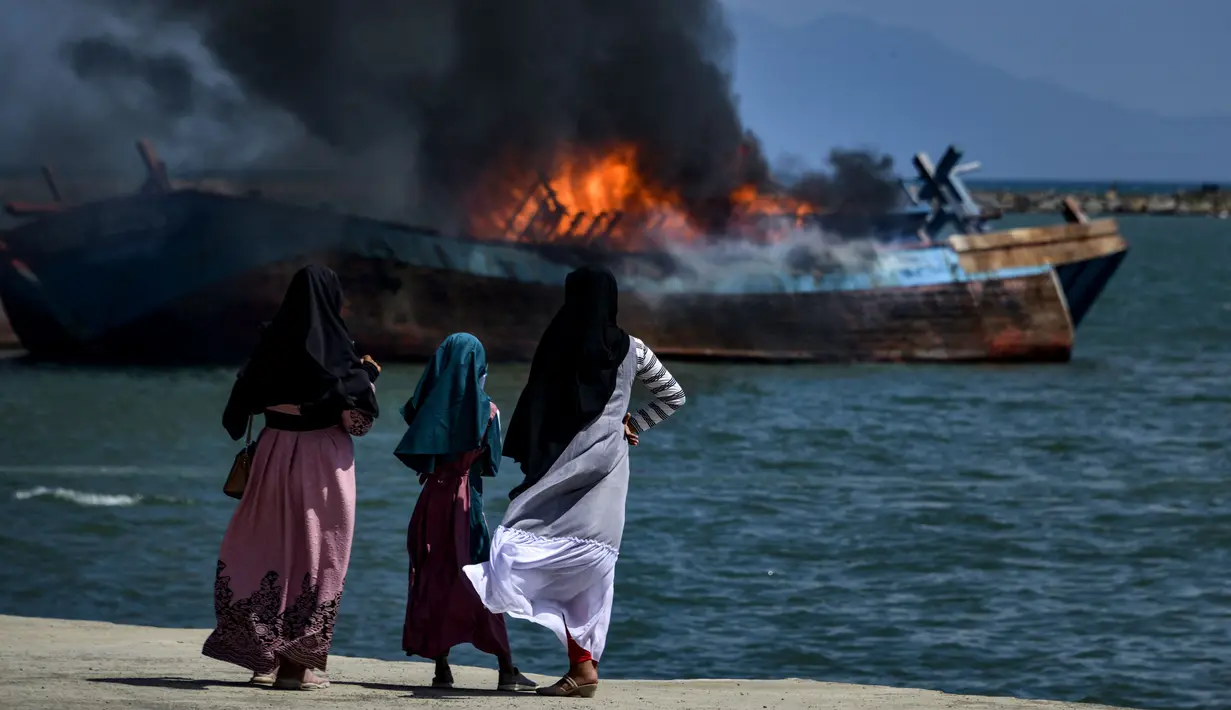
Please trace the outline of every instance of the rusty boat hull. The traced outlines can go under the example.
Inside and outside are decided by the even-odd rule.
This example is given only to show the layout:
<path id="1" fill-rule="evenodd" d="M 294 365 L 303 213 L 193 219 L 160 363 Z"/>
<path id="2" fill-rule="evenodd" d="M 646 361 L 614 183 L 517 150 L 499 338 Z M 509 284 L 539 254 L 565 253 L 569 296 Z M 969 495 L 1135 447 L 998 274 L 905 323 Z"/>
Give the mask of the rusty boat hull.
<path id="1" fill-rule="evenodd" d="M 10 323 L 2 302 L 0 302 L 0 351 L 15 351 L 21 348 L 20 340 L 17 336 Z"/>
<path id="2" fill-rule="evenodd" d="M 21 349 L 20 341 L 10 322 L 2 299 L 0 299 L 0 354 L 8 353 L 12 353 Z M 7 243 L 4 241 L 7 235 L 4 231 L 0 231 L 0 259 L 2 259 L 7 248 Z"/>
<path id="3" fill-rule="evenodd" d="M 493 360 L 528 360 L 544 327 L 562 300 L 564 275 L 582 263 L 606 262 L 621 280 L 621 322 L 665 356 L 708 359 L 827 362 L 1057 362 L 1071 358 L 1075 329 L 1114 272 L 1128 247 L 1111 220 L 951 237 L 948 242 L 871 250 L 854 267 L 839 260 L 807 269 L 727 267 L 687 255 L 612 253 L 575 248 L 475 240 L 265 199 L 187 191 L 115 198 L 48 215 L 11 231 L 0 266 L 0 293 L 14 328 L 31 356 L 42 359 L 134 364 L 235 363 L 254 345 L 258 325 L 273 315 L 293 272 L 305 263 L 324 263 L 339 272 L 348 298 L 348 323 L 359 347 L 386 361 L 427 358 L 448 333 L 467 330 L 483 340 Z"/>

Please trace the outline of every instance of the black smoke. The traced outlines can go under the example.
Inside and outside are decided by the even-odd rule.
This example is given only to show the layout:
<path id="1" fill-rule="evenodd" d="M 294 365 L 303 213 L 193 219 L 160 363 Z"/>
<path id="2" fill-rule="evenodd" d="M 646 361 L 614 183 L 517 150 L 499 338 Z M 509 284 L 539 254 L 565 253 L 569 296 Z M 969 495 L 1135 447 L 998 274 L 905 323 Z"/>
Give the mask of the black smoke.
<path id="1" fill-rule="evenodd" d="M 871 152 L 833 149 L 827 158 L 829 172 L 806 172 L 787 188 L 793 197 L 819 207 L 833 215 L 828 221 L 829 226 L 840 233 L 857 234 L 865 232 L 872 228 L 877 218 L 891 211 L 900 204 L 903 193 L 895 174 L 892 158 L 886 155 L 876 155 Z"/>
<path id="2" fill-rule="evenodd" d="M 561 152 L 577 146 L 596 149 L 631 142 L 639 147 L 640 172 L 655 184 L 680 194 L 697 221 L 719 229 L 732 210 L 725 196 L 744 183 L 775 189 L 759 143 L 741 124 L 730 76 L 734 39 L 717 0 L 104 0 L 117 12 L 149 12 L 164 22 L 189 22 L 221 66 L 247 95 L 278 107 L 293 116 L 312 137 L 342 156 L 382 152 L 416 172 L 420 199 L 448 212 L 462 210 L 475 184 L 501 162 L 549 171 Z M 824 208 L 838 206 L 861 213 L 892 208 L 887 192 L 897 190 L 887 158 L 849 151 L 831 157 L 831 171 L 804 176 L 791 190 L 799 196 L 815 196 Z M 181 110 L 192 102 L 192 83 L 167 57 L 145 56 L 103 37 L 85 37 L 67 48 L 79 77 L 136 76 L 157 87 L 167 110 Z"/>

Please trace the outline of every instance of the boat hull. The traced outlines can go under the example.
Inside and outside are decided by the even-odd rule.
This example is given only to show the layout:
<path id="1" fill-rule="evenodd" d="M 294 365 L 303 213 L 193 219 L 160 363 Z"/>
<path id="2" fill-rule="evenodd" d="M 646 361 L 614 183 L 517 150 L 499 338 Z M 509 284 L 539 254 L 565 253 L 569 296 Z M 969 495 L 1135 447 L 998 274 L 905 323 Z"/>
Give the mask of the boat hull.
<path id="1" fill-rule="evenodd" d="M 1118 269 L 1127 254 L 1126 249 L 1090 259 L 1061 265 L 1056 268 L 1075 327 L 1082 323 Z"/>
<path id="2" fill-rule="evenodd" d="M 20 341 L 15 332 L 11 324 L 2 300 L 0 300 L 0 351 L 12 351 L 20 349 Z M 4 257 L 8 247 L 4 238 L 7 236 L 0 231 L 0 260 Z"/>
<path id="3" fill-rule="evenodd" d="M 634 293 L 621 294 L 621 323 L 665 356 L 690 359 L 840 363 L 861 362 L 1063 362 L 1070 358 L 1074 335 L 1063 294 L 1054 275 L 1045 273 L 1027 277 L 922 287 L 790 294 L 679 295 L 648 297 Z M 306 263 L 324 263 L 338 271 L 347 295 L 347 321 L 358 346 L 383 361 L 418 360 L 428 357 L 449 333 L 466 330 L 483 340 L 493 361 L 530 360 L 539 337 L 564 298 L 561 286 L 523 283 L 442 270 L 392 265 L 379 260 L 324 253 L 271 265 L 183 298 L 87 342 L 76 339 L 30 299 L 14 300 L 18 323 L 32 355 L 39 359 L 137 364 L 223 364 L 241 361 L 254 346 L 258 326 L 275 313 L 292 273 Z"/>
<path id="4" fill-rule="evenodd" d="M 322 263 L 338 271 L 348 298 L 347 321 L 360 348 L 383 360 L 418 360 L 429 356 L 447 334 L 467 330 L 484 340 L 492 360 L 529 360 L 542 331 L 562 301 L 564 275 L 593 256 L 566 247 L 535 248 L 470 240 L 262 200 L 177 192 L 163 196 L 122 198 L 43 218 L 12 233 L 9 252 L 0 261 L 0 293 L 15 329 L 32 357 L 51 360 L 139 364 L 221 364 L 241 361 L 254 345 L 259 324 L 273 316 L 293 273 L 305 263 Z M 1056 269 L 1020 257 L 1020 238 L 1008 247 L 994 239 L 965 244 L 963 254 L 943 246 L 904 252 L 888 259 L 900 264 L 873 278 L 866 272 L 824 276 L 770 277 L 771 286 L 712 284 L 707 292 L 671 284 L 663 256 L 619 257 L 613 267 L 622 281 L 621 323 L 666 357 L 707 359 L 826 362 L 1056 362 L 1070 359 L 1075 328 L 1065 290 L 1083 293 L 1083 314 L 1115 267 L 1103 267 L 1066 285 Z M 1004 248 L 1015 263 L 993 269 L 961 266 L 999 259 Z M 1082 253 L 1083 262 L 1101 256 Z"/>
<path id="5" fill-rule="evenodd" d="M 21 348 L 21 343 L 10 323 L 7 313 L 2 303 L 0 303 L 0 351 L 7 350 L 17 350 Z"/>
<path id="6" fill-rule="evenodd" d="M 1055 277 L 1042 273 L 1034 277 L 924 287 L 783 294 L 686 294 L 649 296 L 633 292 L 621 293 L 620 317 L 623 327 L 649 342 L 658 353 L 673 358 L 826 363 L 928 361 L 1067 361 L 1072 351 L 1073 329 Z M 482 339 L 494 360 L 529 360 L 540 336 L 564 298 L 561 286 L 532 286 L 431 270 L 394 270 L 403 285 L 396 294 L 365 293 L 362 284 L 374 282 L 367 270 L 388 268 L 368 261 L 352 260 L 336 265 L 355 305 L 347 316 L 359 344 L 387 359 L 429 356 L 446 335 L 464 329 Z"/>
<path id="7" fill-rule="evenodd" d="M 1114 220 L 1102 219 L 1041 227 L 1021 228 L 989 233 L 955 236 L 949 241 L 959 255 L 959 262 L 964 269 L 977 271 L 1018 267 L 1047 266 L 1055 271 L 1066 300 L 1074 327 L 1079 326 L 1120 266 L 1128 251 L 1128 245 Z"/>

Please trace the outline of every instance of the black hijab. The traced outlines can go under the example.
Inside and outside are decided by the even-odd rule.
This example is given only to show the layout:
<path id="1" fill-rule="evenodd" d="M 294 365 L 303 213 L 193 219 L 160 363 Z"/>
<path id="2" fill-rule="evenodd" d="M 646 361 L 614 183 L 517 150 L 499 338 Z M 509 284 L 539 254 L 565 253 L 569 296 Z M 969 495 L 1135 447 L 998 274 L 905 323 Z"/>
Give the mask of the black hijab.
<path id="1" fill-rule="evenodd" d="M 305 416 L 329 416 L 333 413 L 355 408 L 375 417 L 379 412 L 369 373 L 363 367 L 342 317 L 342 291 L 337 274 L 326 267 L 309 265 L 295 274 L 275 318 L 263 327 L 260 341 L 246 365 L 240 372 L 223 416 L 223 424 L 234 440 L 243 435 L 249 414 L 260 414 L 265 408 L 281 404 L 298 404 Z"/>
<path id="2" fill-rule="evenodd" d="M 630 338 L 617 324 L 618 290 L 615 276 L 606 268 L 582 267 L 569 274 L 565 283 L 565 301 L 545 331 L 536 349 L 527 383 L 516 405 L 504 444 L 504 455 L 518 462 L 527 477 L 509 494 L 512 499 L 534 484 L 549 469 L 576 434 L 600 415 L 614 392 L 618 369 L 628 352 Z"/>

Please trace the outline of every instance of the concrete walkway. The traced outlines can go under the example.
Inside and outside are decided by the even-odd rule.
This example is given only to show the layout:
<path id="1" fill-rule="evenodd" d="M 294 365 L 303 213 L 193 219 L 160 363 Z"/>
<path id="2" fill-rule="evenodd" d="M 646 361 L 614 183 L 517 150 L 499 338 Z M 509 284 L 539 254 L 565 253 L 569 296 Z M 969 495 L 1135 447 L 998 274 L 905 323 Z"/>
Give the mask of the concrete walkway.
<path id="1" fill-rule="evenodd" d="M 458 689 L 438 692 L 427 688 L 433 671 L 430 664 L 341 657 L 330 658 L 331 688 L 316 692 L 279 691 L 247 685 L 248 672 L 202 657 L 199 652 L 207 631 L 124 626 L 103 623 L 0 616 L 0 671 L 5 679 L 0 694 L 0 707 L 27 710 L 61 710 L 65 708 L 148 708 L 220 710 L 227 708 L 396 708 L 400 710 L 419 708 L 503 709 L 540 706 L 633 709 L 793 710 L 811 708 L 834 710 L 973 710 L 978 709 L 1095 710 L 1104 706 L 951 695 L 930 691 L 792 680 L 760 681 L 736 680 L 692 681 L 604 681 L 594 700 L 544 698 L 531 694 L 495 693 L 495 670 L 454 666 Z M 554 682 L 555 677 L 531 676 L 542 684 Z"/>

